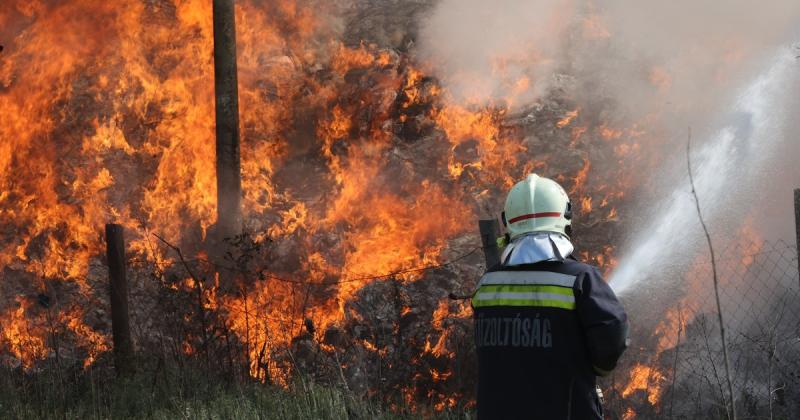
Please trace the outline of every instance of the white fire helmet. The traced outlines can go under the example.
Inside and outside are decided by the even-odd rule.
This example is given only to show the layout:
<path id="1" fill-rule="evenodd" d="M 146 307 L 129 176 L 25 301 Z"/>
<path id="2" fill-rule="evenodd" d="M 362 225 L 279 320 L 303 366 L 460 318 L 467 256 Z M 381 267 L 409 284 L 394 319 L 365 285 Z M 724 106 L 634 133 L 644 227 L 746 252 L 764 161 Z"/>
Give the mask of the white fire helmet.
<path id="1" fill-rule="evenodd" d="M 560 185 L 551 179 L 540 177 L 534 174 L 529 174 L 525 179 L 514 185 L 508 193 L 502 217 L 511 240 L 524 234 L 532 232 L 556 232 L 569 237 L 571 233 L 571 221 L 572 215 L 571 204 L 566 192 Z"/>

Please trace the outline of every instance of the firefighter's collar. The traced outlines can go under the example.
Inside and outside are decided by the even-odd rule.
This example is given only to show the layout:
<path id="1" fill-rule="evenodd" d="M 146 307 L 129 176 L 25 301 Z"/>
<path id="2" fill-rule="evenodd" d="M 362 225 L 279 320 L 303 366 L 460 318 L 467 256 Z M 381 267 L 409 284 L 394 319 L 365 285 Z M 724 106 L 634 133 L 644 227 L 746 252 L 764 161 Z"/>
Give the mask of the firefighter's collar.
<path id="1" fill-rule="evenodd" d="M 574 247 L 567 237 L 559 233 L 539 232 L 534 232 L 516 238 L 507 246 L 502 255 L 501 260 L 505 266 L 511 266 L 525 264 L 531 264 L 543 261 L 562 261 L 574 252 Z"/>

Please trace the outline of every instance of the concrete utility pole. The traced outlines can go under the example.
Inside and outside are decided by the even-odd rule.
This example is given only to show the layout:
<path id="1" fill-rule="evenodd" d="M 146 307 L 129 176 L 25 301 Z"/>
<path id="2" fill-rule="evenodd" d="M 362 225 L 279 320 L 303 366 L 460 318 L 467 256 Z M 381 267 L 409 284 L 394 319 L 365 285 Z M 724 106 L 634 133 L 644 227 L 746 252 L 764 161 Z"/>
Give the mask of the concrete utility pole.
<path id="1" fill-rule="evenodd" d="M 125 250 L 123 226 L 115 224 L 107 224 L 105 229 L 106 233 L 107 256 L 109 271 L 111 315 L 112 319 L 113 350 L 115 370 L 118 376 L 125 376 L 130 374 L 134 371 L 133 364 L 133 350 L 130 329 L 128 305 L 128 291 L 126 275 Z"/>
<path id="2" fill-rule="evenodd" d="M 238 91 L 234 0 L 213 0 L 214 63 L 216 108 L 216 152 L 218 211 L 217 226 L 220 237 L 231 237 L 241 232 L 242 222 L 241 204 L 242 196 L 240 163 Z"/>

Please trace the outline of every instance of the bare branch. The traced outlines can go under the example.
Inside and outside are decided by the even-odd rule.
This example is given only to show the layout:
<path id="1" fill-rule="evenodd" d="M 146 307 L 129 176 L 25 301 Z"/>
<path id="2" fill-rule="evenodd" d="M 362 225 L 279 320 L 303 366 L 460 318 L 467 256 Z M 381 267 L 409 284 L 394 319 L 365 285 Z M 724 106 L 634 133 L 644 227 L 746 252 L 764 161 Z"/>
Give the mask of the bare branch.
<path id="1" fill-rule="evenodd" d="M 174 250 L 177 254 L 182 264 L 187 272 L 194 281 L 194 282 L 199 284 L 198 278 L 192 271 L 184 257 L 180 248 L 172 244 L 162 237 L 155 233 L 151 234 L 158 239 L 168 247 Z"/>
<path id="2" fill-rule="evenodd" d="M 714 288 L 720 334 L 722 345 L 725 371 L 728 390 L 730 397 L 730 415 L 733 420 L 737 420 L 735 399 L 733 390 L 729 359 L 727 345 L 725 335 L 725 330 L 722 310 L 719 293 L 719 284 L 714 250 L 709 232 L 705 222 L 703 218 L 699 199 L 695 187 L 691 164 L 691 128 L 689 128 L 687 138 L 687 166 L 692 192 L 696 206 L 696 210 L 706 238 L 711 258 Z"/>

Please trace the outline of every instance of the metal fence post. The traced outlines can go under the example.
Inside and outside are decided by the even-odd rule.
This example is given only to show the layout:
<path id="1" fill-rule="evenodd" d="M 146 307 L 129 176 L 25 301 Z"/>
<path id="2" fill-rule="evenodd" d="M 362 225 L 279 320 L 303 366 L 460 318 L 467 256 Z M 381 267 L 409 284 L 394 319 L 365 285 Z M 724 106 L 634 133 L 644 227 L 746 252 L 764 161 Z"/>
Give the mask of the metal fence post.
<path id="1" fill-rule="evenodd" d="M 794 192 L 795 221 L 796 225 L 796 243 L 798 254 L 798 278 L 800 282 L 800 189 L 795 189 Z"/>
<path id="2" fill-rule="evenodd" d="M 487 269 L 499 263 L 500 259 L 500 251 L 496 242 L 499 235 L 499 225 L 496 219 L 490 219 L 486 220 L 479 220 L 479 226 L 481 238 Z"/>

